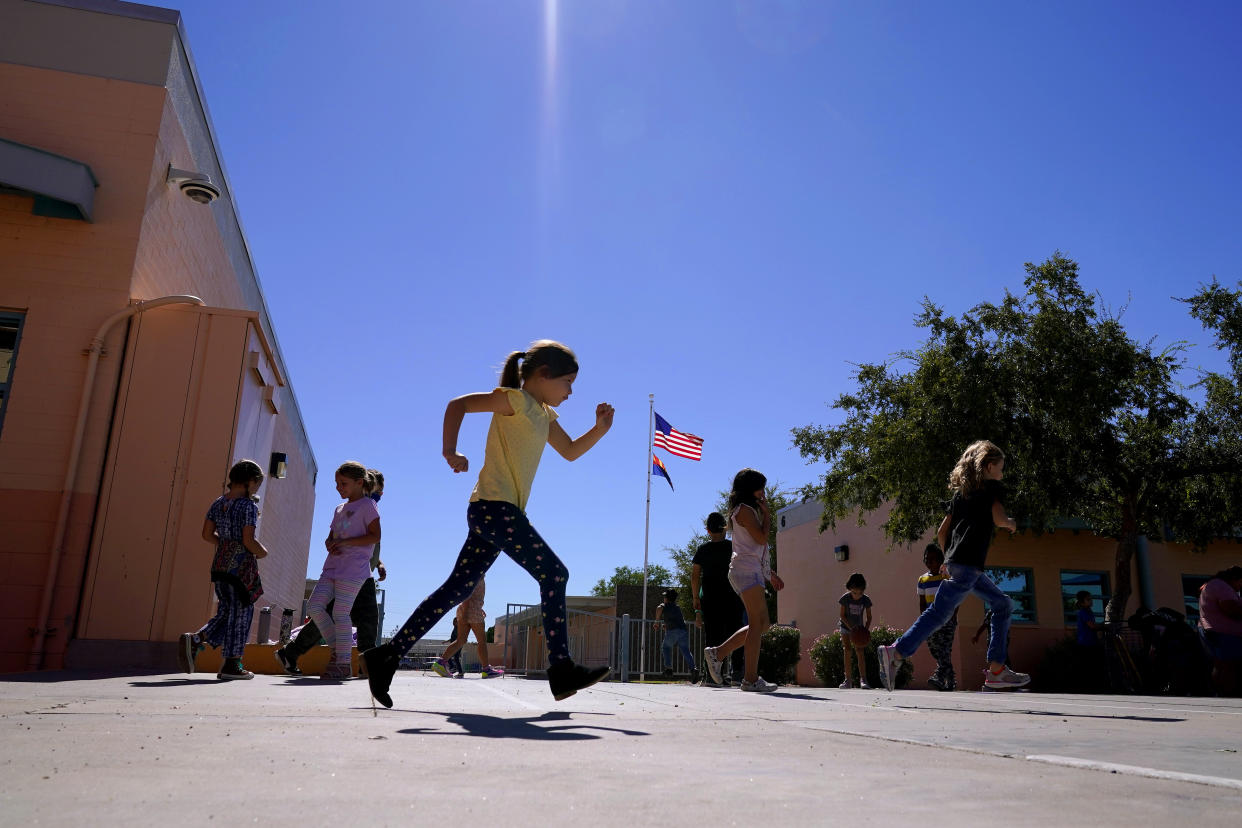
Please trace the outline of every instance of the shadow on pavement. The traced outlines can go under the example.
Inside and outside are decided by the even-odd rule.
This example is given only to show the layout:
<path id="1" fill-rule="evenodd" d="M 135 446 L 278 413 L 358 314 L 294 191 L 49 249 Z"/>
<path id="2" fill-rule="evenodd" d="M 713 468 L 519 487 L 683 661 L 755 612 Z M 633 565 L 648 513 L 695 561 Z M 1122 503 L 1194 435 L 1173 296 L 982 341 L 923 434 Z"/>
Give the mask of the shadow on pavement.
<path id="1" fill-rule="evenodd" d="M 974 713 L 994 715 L 1045 716 L 1067 719 L 1072 718 L 1083 718 L 1113 720 L 1123 720 L 1158 723 L 1177 723 L 1187 721 L 1183 718 L 1124 715 L 1091 714 L 1036 710 L 1002 710 L 992 709 L 982 710 L 966 708 L 957 708 L 918 706 L 892 705 L 904 709 L 950 713 Z"/>
<path id="2" fill-rule="evenodd" d="M 465 733 L 444 731 L 433 727 L 423 728 L 408 728 L 397 731 L 402 734 L 419 735 L 471 736 L 476 737 L 557 741 L 600 739 L 600 735 L 573 731 L 589 730 L 612 732 L 630 736 L 648 736 L 647 732 L 569 722 L 571 713 L 563 712 L 549 712 L 538 716 L 516 717 L 503 717 L 477 714 L 447 713 L 432 711 L 412 711 L 433 716 L 443 716 L 446 722 L 460 727 Z M 571 723 L 546 728 L 538 723 L 559 721 Z"/>
<path id="3" fill-rule="evenodd" d="M 148 688 L 160 688 L 181 687 L 193 685 L 202 685 L 206 684 L 215 685 L 223 684 L 224 682 L 214 677 L 209 678 L 179 678 L 167 679 L 160 681 L 134 681 L 129 683 L 131 687 Z"/>
<path id="4" fill-rule="evenodd" d="M 135 676 L 147 676 L 168 675 L 168 670 L 142 670 L 138 669 L 128 670 L 123 669 L 112 671 L 88 671 L 54 670 L 0 675 L 0 682 L 27 683 L 50 683 L 71 682 L 112 679 Z"/>

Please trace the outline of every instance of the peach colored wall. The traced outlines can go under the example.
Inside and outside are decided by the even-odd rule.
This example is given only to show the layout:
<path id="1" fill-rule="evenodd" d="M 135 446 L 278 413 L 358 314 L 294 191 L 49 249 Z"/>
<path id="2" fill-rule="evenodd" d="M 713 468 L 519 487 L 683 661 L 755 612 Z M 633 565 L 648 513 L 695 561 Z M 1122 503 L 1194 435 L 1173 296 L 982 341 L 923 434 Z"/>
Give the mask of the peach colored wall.
<path id="1" fill-rule="evenodd" d="M 208 207 L 192 203 L 164 181 L 167 164 L 195 168 L 173 98 L 160 86 L 0 62 L 0 136 L 89 164 L 98 181 L 93 223 L 31 216 L 32 198 L 0 194 L 0 307 L 25 313 L 25 324 L 0 442 L 0 672 L 25 669 L 47 570 L 52 535 L 86 364 L 84 352 L 102 321 L 135 300 L 174 293 L 197 294 L 211 304 L 245 310 L 252 328 L 260 310 L 248 272 L 238 273 L 223 235 L 233 216 L 224 202 Z M 112 420 L 125 361 L 134 355 L 126 347 L 131 327 L 120 323 L 107 336 L 94 388 L 51 615 L 44 667 L 61 667 L 68 639 L 76 627 L 88 564 L 88 554 Z M 265 483 L 261 537 L 275 550 L 261 567 L 267 590 L 259 605 L 275 605 L 274 630 L 281 606 L 300 607 L 313 505 L 314 462 L 287 379 L 282 377 L 273 394 L 275 425 L 266 431 L 270 447 L 288 454 L 289 478 Z M 132 493 L 139 502 L 166 510 L 176 566 L 155 576 L 167 596 L 188 588 L 198 594 L 195 624 L 204 622 L 212 600 L 201 541 L 183 542 L 186 531 L 195 536 L 232 458 L 226 445 L 176 446 L 176 456 L 209 469 L 210 497 L 185 495 L 185 503 L 174 504 L 166 483 L 152 481 L 152 491 Z M 166 641 L 182 631 L 175 614 L 153 605 L 147 615 L 168 619 L 151 634 Z M 147 594 L 134 583 L 134 593 L 117 593 L 111 612 L 130 612 L 125 595 Z M 176 26 L 150 28 L 155 37 L 177 38 Z M 151 562 L 139 554 L 119 569 Z M 236 385 L 244 369 L 234 364 L 230 376 Z M 210 462 L 195 453 L 204 451 L 223 454 Z M 225 430 L 230 437 L 237 427 L 235 411 Z M 178 421 L 164 437 L 184 435 Z M 176 310 L 159 309 L 140 325 Z M 274 361 L 269 342 L 264 358 Z M 255 458 L 266 468 L 267 456 Z"/>
<path id="2" fill-rule="evenodd" d="M 874 622 L 905 629 L 917 618 L 916 579 L 924 571 L 921 552 L 933 533 L 913 545 L 889 548 L 879 528 L 885 517 L 881 511 L 867 516 L 867 526 L 858 526 L 852 517 L 820 535 L 817 518 L 778 531 L 779 569 L 788 586 L 778 597 L 778 616 L 782 624 L 795 620 L 802 632 L 803 656 L 798 669 L 799 683 L 816 684 L 808 654 L 816 637 L 835 629 L 839 611 L 837 601 L 851 572 L 862 572 L 868 581 L 868 593 L 874 604 Z M 1114 567 L 1115 541 L 1088 533 L 1063 530 L 1041 536 L 998 534 L 988 554 L 988 566 L 1029 568 L 1033 570 L 1037 624 L 1011 626 L 1010 661 L 1017 669 L 1036 670 L 1048 646 L 1074 632 L 1061 613 L 1061 570 L 1107 571 L 1110 585 L 1115 586 Z M 1200 554 L 1183 545 L 1149 544 L 1149 554 L 1154 607 L 1169 606 L 1182 612 L 1181 574 L 1210 574 L 1242 560 L 1242 544 L 1221 541 Z M 977 645 L 969 641 L 986 612 L 981 601 L 971 598 L 959 610 L 959 629 L 953 655 L 960 688 L 978 688 L 986 651 L 986 632 Z M 915 686 L 922 686 L 935 665 L 924 646 L 914 656 Z M 1125 614 L 1132 614 L 1142 601 L 1136 561 L 1132 567 L 1133 593 Z M 836 562 L 832 549 L 844 543 L 850 546 L 849 561 Z"/>
<path id="3" fill-rule="evenodd" d="M 104 318 L 128 304 L 130 280 L 151 157 L 165 90 L 142 85 L 0 63 L 0 136 L 90 164 L 98 180 L 94 223 L 31 216 L 31 198 L 0 194 L 0 307 L 25 312 L 26 322 L 0 441 L 0 514 L 4 518 L 0 539 L 0 614 L 0 671 L 24 669 L 47 568 L 47 559 L 86 363 L 83 353 Z M 57 666 L 73 623 L 111 407 L 107 391 L 93 398 L 49 626 L 58 631 L 48 638 L 48 666 Z M 106 339 L 107 350 L 98 367 L 97 389 L 115 387 L 125 331 L 121 325 Z"/>

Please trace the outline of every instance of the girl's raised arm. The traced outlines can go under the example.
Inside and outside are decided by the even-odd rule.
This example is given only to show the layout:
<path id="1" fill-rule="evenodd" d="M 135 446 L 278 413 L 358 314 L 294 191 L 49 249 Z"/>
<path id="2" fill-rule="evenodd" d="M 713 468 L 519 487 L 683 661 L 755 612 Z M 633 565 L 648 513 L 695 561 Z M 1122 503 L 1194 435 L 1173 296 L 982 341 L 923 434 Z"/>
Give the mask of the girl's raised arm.
<path id="1" fill-rule="evenodd" d="M 468 471 L 468 459 L 457 451 L 457 442 L 460 429 L 465 414 L 490 412 L 512 417 L 514 412 L 505 389 L 497 388 L 490 392 L 481 392 L 468 394 L 452 399 L 446 407 L 443 425 L 442 454 L 455 473 Z"/>
<path id="2" fill-rule="evenodd" d="M 596 425 L 576 439 L 571 439 L 561 426 L 555 421 L 551 423 L 549 428 L 548 443 L 566 460 L 573 461 L 585 454 L 591 448 L 608 432 L 613 422 L 614 410 L 610 404 L 600 403 L 596 409 Z"/>

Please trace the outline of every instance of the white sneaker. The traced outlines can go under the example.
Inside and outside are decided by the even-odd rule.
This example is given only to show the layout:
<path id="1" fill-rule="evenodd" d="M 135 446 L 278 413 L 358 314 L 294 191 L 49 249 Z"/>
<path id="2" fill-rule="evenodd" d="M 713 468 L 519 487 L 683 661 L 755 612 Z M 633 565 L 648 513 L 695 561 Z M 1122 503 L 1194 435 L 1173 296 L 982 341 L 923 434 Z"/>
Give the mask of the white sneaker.
<path id="1" fill-rule="evenodd" d="M 873 689 L 869 683 L 865 679 L 861 679 L 859 685 L 860 689 Z"/>
<path id="2" fill-rule="evenodd" d="M 839 685 L 839 689 L 851 689 L 852 685 L 851 681 L 847 678 Z"/>
<path id="3" fill-rule="evenodd" d="M 994 673 L 989 669 L 985 669 L 985 679 L 984 686 L 991 689 L 1015 689 L 1029 684 L 1031 679 L 1029 674 L 1017 672 L 1006 666 L 998 673 Z"/>
<path id="4" fill-rule="evenodd" d="M 881 680 L 887 690 L 891 692 L 895 687 L 896 676 L 903 659 L 897 651 L 895 645 L 882 645 L 877 648 L 877 655 Z"/>
<path id="5" fill-rule="evenodd" d="M 705 665 L 709 674 L 713 681 L 718 685 L 722 682 L 720 669 L 721 663 L 717 655 L 716 647 L 706 647 L 703 652 Z"/>
<path id="6" fill-rule="evenodd" d="M 771 693 L 778 689 L 777 685 L 766 682 L 762 677 L 758 677 L 754 683 L 744 680 L 741 682 L 740 689 L 745 692 Z"/>

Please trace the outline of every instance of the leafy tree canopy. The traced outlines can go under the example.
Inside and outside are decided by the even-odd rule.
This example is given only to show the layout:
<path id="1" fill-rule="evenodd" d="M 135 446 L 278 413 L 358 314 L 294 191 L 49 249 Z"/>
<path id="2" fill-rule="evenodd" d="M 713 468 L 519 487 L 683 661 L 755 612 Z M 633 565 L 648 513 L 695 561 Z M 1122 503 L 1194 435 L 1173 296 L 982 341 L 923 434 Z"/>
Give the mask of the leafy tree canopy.
<path id="1" fill-rule="evenodd" d="M 1207 400 L 1198 408 L 1187 399 L 1177 381 L 1186 347 L 1180 342 L 1162 350 L 1128 336 L 1120 319 L 1080 286 L 1077 264 L 1057 253 L 1041 264 L 1026 264 L 1025 294 L 1006 293 L 1000 304 L 984 303 L 955 318 L 926 298 L 915 323 L 929 334 L 919 349 L 898 353 L 890 362 L 858 365 L 855 391 L 841 395 L 833 405 L 846 415 L 838 427 L 809 426 L 793 429 L 794 443 L 805 457 L 829 464 L 823 478 L 802 492 L 824 503 L 823 529 L 858 509 L 861 517 L 887 503 L 893 508 L 881 528 L 893 542 L 913 542 L 941 520 L 948 500 L 947 477 L 963 448 L 976 439 L 991 439 L 1006 452 L 1007 507 L 1026 531 L 1047 532 L 1068 516 L 1084 519 L 1099 533 L 1118 538 L 1116 588 L 1107 617 L 1121 618 L 1130 592 L 1129 563 L 1139 535 L 1192 541 L 1197 546 L 1233 529 L 1242 491 L 1238 422 L 1238 345 L 1242 338 L 1242 299 L 1214 282 L 1186 301 L 1193 316 L 1217 334 L 1217 346 L 1233 353 L 1233 377 L 1211 374 L 1202 380 Z"/>
<path id="2" fill-rule="evenodd" d="M 619 584 L 638 586 L 643 584 L 643 568 L 634 568 L 627 566 L 618 566 L 612 576 L 608 580 L 600 579 L 592 589 L 591 594 L 595 596 L 608 596 L 615 595 Z M 661 586 L 669 584 L 672 580 L 672 575 L 666 567 L 656 564 L 648 564 L 647 581 L 648 585 Z"/>

